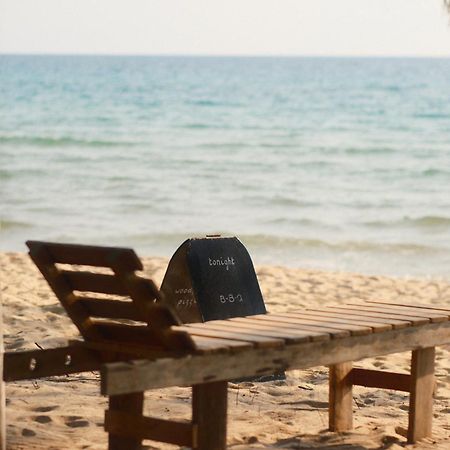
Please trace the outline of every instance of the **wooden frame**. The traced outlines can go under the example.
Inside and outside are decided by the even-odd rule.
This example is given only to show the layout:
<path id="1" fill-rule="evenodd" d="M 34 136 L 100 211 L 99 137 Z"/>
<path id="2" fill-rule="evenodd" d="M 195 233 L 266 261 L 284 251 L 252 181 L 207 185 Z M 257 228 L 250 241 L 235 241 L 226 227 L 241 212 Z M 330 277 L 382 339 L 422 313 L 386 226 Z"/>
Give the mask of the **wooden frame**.
<path id="1" fill-rule="evenodd" d="M 109 396 L 109 408 L 105 415 L 105 428 L 109 435 L 109 450 L 139 450 L 143 439 L 157 440 L 201 450 L 222 450 L 226 449 L 227 401 L 227 380 L 323 365 L 330 365 L 329 427 L 336 432 L 352 428 L 352 385 L 358 385 L 407 391 L 410 395 L 408 442 L 414 442 L 431 435 L 432 404 L 435 346 L 450 343 L 450 310 L 445 307 L 378 303 L 373 302 L 307 309 L 293 313 L 259 315 L 197 324 L 181 325 L 174 311 L 166 304 L 153 283 L 135 274 L 143 265 L 131 249 L 29 242 L 30 254 L 84 338 L 63 348 L 5 354 L 3 379 L 7 381 L 91 370 L 101 370 L 101 393 Z M 143 391 L 170 386 L 192 386 L 192 420 L 187 423 L 143 417 Z M 354 368 L 352 362 L 359 359 L 404 351 L 412 351 L 411 375 Z M 108 268 L 109 273 L 99 272 L 98 267 Z M 5 413 L 2 402 L 0 414 Z M 96 268 L 87 271 L 85 266 Z"/>

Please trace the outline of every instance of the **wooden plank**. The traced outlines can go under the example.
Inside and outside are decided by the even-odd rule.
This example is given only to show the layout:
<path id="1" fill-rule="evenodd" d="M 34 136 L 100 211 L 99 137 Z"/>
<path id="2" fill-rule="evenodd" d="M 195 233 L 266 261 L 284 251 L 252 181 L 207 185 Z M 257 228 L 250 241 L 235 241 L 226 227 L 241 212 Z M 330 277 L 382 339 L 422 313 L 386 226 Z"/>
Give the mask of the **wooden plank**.
<path id="1" fill-rule="evenodd" d="M 340 432 L 351 430 L 353 426 L 352 401 L 353 403 L 351 374 L 352 368 L 352 362 L 346 362 L 330 366 L 329 375 L 329 430 Z"/>
<path id="2" fill-rule="evenodd" d="M 137 321 L 146 321 L 137 310 L 131 301 L 125 301 L 84 297 L 77 297 L 75 301 L 79 302 L 91 316 L 114 319 L 125 319 Z"/>
<path id="3" fill-rule="evenodd" d="M 73 291 L 83 291 L 116 295 L 127 296 L 128 292 L 125 288 L 114 275 L 102 274 L 83 271 L 76 271 L 62 270 L 59 275 L 65 278 Z"/>
<path id="4" fill-rule="evenodd" d="M 253 344 L 249 342 L 236 340 L 224 339 L 202 336 L 190 335 L 190 336 L 196 345 L 197 349 L 194 351 L 201 353 L 209 352 L 218 353 L 229 352 L 233 352 L 245 349 L 254 348 Z"/>
<path id="5" fill-rule="evenodd" d="M 433 323 L 446 321 L 449 317 L 448 314 L 437 312 L 439 311 L 423 308 L 416 308 L 409 306 L 383 305 L 372 303 L 371 302 L 368 306 L 366 302 L 365 305 L 377 310 L 386 312 L 388 313 L 392 311 L 401 314 L 410 315 L 428 318 Z"/>
<path id="6" fill-rule="evenodd" d="M 200 336 L 225 339 L 228 340 L 249 342 L 257 347 L 266 348 L 274 348 L 283 346 L 285 344 L 284 340 L 275 338 L 241 333 L 231 330 L 226 331 L 213 329 L 206 327 L 202 327 L 203 324 L 198 325 L 193 324 L 182 327 L 179 327 L 180 330 L 189 332 L 190 336 Z"/>
<path id="7" fill-rule="evenodd" d="M 411 371 L 411 383 L 409 415 L 408 440 L 409 443 L 414 443 L 427 437 L 431 437 L 432 432 L 433 398 L 434 385 L 435 383 L 434 377 L 435 349 L 434 347 L 423 348 L 415 350 L 412 354 Z"/>
<path id="8" fill-rule="evenodd" d="M 17 352 L 9 352 L 4 354 L 4 381 L 13 381 L 27 379 L 32 379 L 51 376 L 62 375 L 78 372 L 98 370 L 102 363 L 97 352 L 78 346 L 64 347 L 44 350 L 40 350 Z"/>
<path id="9" fill-rule="evenodd" d="M 412 325 L 416 326 L 420 325 L 424 325 L 430 323 L 429 319 L 414 316 L 391 313 L 380 312 L 369 308 L 357 307 L 353 305 L 338 305 L 340 306 L 328 307 L 334 311 L 348 311 L 354 315 L 358 315 L 364 317 L 373 317 L 391 319 L 402 320 L 408 322 Z"/>
<path id="10" fill-rule="evenodd" d="M 193 447 L 197 450 L 226 450 L 227 412 L 227 381 L 209 383 L 196 385 L 193 386 L 192 411 L 192 419 L 194 424 L 197 425 L 197 446 Z"/>
<path id="11" fill-rule="evenodd" d="M 128 414 L 132 416 L 142 416 L 143 411 L 144 393 L 142 392 L 128 394 L 109 397 L 109 410 L 113 413 L 121 413 Z M 142 438 L 136 435 L 123 436 L 122 434 L 116 434 L 116 430 L 114 429 L 109 432 L 108 441 L 108 450 L 141 450 Z"/>
<path id="12" fill-rule="evenodd" d="M 392 319 L 385 318 L 367 317 L 361 317 L 360 315 L 356 315 L 347 311 L 337 310 L 333 310 L 329 308 L 311 308 L 306 311 L 310 312 L 328 317 L 341 318 L 346 318 L 357 321 L 363 321 L 369 324 L 372 323 L 382 326 L 387 325 L 391 326 L 394 329 L 398 329 L 405 328 L 412 325 L 409 321 L 404 321 Z"/>
<path id="13" fill-rule="evenodd" d="M 340 338 L 349 336 L 351 334 L 350 331 L 324 326 L 308 324 L 303 321 L 299 319 L 282 317 L 282 316 L 271 314 L 266 315 L 261 315 L 249 316 L 247 319 L 250 321 L 260 321 L 268 323 L 278 323 L 280 327 L 284 324 L 288 324 L 290 328 L 295 328 L 302 331 L 319 331 L 328 333 L 334 338 Z"/>
<path id="14" fill-rule="evenodd" d="M 360 359 L 450 343 L 450 321 L 420 326 L 355 337 L 351 336 L 336 340 L 303 343 L 286 346 L 279 349 L 261 349 L 249 348 L 236 352 L 227 353 L 226 358 L 220 353 L 192 355 L 174 358 L 162 358 L 151 361 L 147 360 L 135 361 L 127 363 L 113 363 L 104 365 L 101 370 L 102 376 L 101 388 L 103 394 L 115 394 L 171 386 L 189 386 L 207 381 L 228 380 L 247 376 L 271 374 L 284 370 L 301 369 L 324 365 L 333 365 L 348 361 L 355 361 Z"/>
<path id="15" fill-rule="evenodd" d="M 369 320 L 363 320 L 359 317 L 360 318 L 353 318 L 356 316 L 349 317 L 334 315 L 328 315 L 325 313 L 318 312 L 307 310 L 301 312 L 304 317 L 309 317 L 319 319 L 324 322 L 331 322 L 343 324 L 348 324 L 353 325 L 358 324 L 362 326 L 369 327 L 371 328 L 372 332 L 379 332 L 388 331 L 394 327 L 390 324 L 383 323 Z"/>
<path id="16" fill-rule="evenodd" d="M 128 325 L 120 323 L 107 321 L 94 321 L 94 325 L 101 334 L 104 339 L 120 342 L 128 343 L 133 342 L 157 346 L 158 344 L 157 337 L 151 328 L 146 325 Z M 158 346 L 163 346 L 160 342 Z"/>
<path id="17" fill-rule="evenodd" d="M 410 375 L 406 374 L 358 368 L 353 368 L 351 372 L 351 380 L 353 385 L 386 389 L 390 389 L 407 392 L 410 392 Z"/>
<path id="18" fill-rule="evenodd" d="M 372 333 L 373 331 L 371 327 L 356 325 L 353 323 L 343 323 L 337 320 L 327 320 L 320 318 L 312 318 L 304 316 L 302 313 L 284 313 L 282 314 L 277 314 L 277 316 L 281 316 L 291 318 L 299 319 L 303 323 L 310 325 L 315 325 L 324 326 L 340 330 L 350 331 L 351 334 L 355 336 L 363 335 Z"/>
<path id="19" fill-rule="evenodd" d="M 132 438 L 148 439 L 156 441 L 163 442 L 185 447 L 193 447 L 196 441 L 192 438 L 196 432 L 196 428 L 191 423 L 153 418 L 128 413 L 120 411 L 115 411 L 107 410 L 105 413 L 105 430 L 108 432 L 118 436 Z"/>
<path id="20" fill-rule="evenodd" d="M 26 244 L 31 251 L 43 246 L 49 254 L 54 262 L 58 263 L 76 265 L 85 265 L 103 267 L 110 267 L 115 258 L 119 258 L 122 262 L 130 271 L 139 270 L 143 270 L 142 263 L 134 251 L 130 248 L 91 246 L 87 245 L 69 244 L 53 243 L 37 241 L 27 241 Z"/>
<path id="21" fill-rule="evenodd" d="M 277 331 L 267 329 L 262 329 L 257 326 L 251 327 L 245 325 L 241 325 L 227 321 L 212 321 L 204 323 L 207 325 L 208 329 L 222 331 L 234 331 L 249 336 L 258 336 L 282 339 L 286 344 L 304 342 L 308 342 L 310 338 L 307 333 L 301 333 Z M 216 323 L 218 322 L 225 322 L 223 323 Z"/>
<path id="22" fill-rule="evenodd" d="M 246 328 L 244 329 L 259 330 L 264 333 L 268 332 L 281 333 L 289 336 L 293 335 L 302 337 L 307 335 L 309 340 L 314 342 L 328 340 L 331 338 L 330 334 L 325 332 L 308 330 L 302 331 L 297 328 L 289 327 L 288 324 L 277 322 L 267 322 L 248 320 L 250 318 L 235 317 L 237 318 L 229 319 L 225 322 L 236 324 Z"/>
<path id="23" fill-rule="evenodd" d="M 404 306 L 422 309 L 426 309 L 432 311 L 443 312 L 450 316 L 450 306 L 443 304 L 422 304 L 414 302 L 409 302 L 411 301 L 406 302 L 391 300 L 366 300 L 367 303 L 374 303 L 382 305 Z"/>

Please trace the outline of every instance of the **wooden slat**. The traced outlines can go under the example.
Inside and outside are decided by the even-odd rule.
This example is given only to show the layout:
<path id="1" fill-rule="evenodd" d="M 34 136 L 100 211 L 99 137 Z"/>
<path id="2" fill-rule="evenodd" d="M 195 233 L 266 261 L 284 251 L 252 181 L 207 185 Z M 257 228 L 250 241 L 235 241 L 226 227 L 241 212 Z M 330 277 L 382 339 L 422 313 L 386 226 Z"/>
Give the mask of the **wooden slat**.
<path id="1" fill-rule="evenodd" d="M 289 318 L 293 318 L 298 319 L 303 323 L 310 325 L 314 325 L 324 326 L 337 329 L 342 330 L 350 331 L 351 335 L 358 336 L 372 333 L 374 331 L 371 327 L 356 325 L 352 323 L 348 324 L 337 320 L 325 320 L 320 317 L 316 318 L 305 317 L 302 313 L 284 313 L 282 314 L 277 314 L 277 315 Z"/>
<path id="2" fill-rule="evenodd" d="M 203 324 L 209 329 L 220 331 L 230 331 L 237 332 L 244 335 L 250 336 L 257 336 L 282 339 L 287 344 L 303 342 L 307 342 L 311 339 L 307 333 L 272 330 L 262 327 L 245 325 L 237 323 L 234 323 L 228 320 L 222 321 L 210 321 Z"/>
<path id="3" fill-rule="evenodd" d="M 381 312 L 368 308 L 366 309 L 354 306 L 355 305 L 338 305 L 340 306 L 329 307 L 330 310 L 335 311 L 347 311 L 354 315 L 358 315 L 362 317 L 371 317 L 391 319 L 402 320 L 408 322 L 412 325 L 416 326 L 420 325 L 424 325 L 431 322 L 428 319 L 421 317 L 408 316 L 399 314 Z"/>
<path id="4" fill-rule="evenodd" d="M 234 331 L 226 331 L 213 329 L 199 325 L 191 325 L 178 328 L 181 330 L 189 332 L 190 336 L 200 336 L 234 340 L 249 342 L 257 347 L 266 348 L 274 348 L 283 346 L 285 344 L 284 340 L 274 338 L 255 335 L 251 335 Z"/>
<path id="5" fill-rule="evenodd" d="M 367 387 L 371 387 L 385 389 L 390 389 L 408 392 L 410 391 L 410 381 L 411 379 L 409 374 L 404 374 L 377 370 L 373 370 L 358 368 L 353 368 L 351 372 L 351 378 L 352 384 Z"/>
<path id="6" fill-rule="evenodd" d="M 285 346 L 279 349 L 256 349 L 252 347 L 233 353 L 228 353 L 225 359 L 221 353 L 214 353 L 203 355 L 189 355 L 184 357 L 137 361 L 130 364 L 117 363 L 102 366 L 102 393 L 106 394 L 127 392 L 130 388 L 140 390 L 171 386 L 189 386 L 211 380 L 227 380 L 259 374 L 272 374 L 281 370 L 301 369 L 322 365 L 332 365 L 347 361 L 355 361 L 360 359 L 450 343 L 450 322 L 436 323 L 356 337 L 353 336 L 317 342 L 310 342 Z"/>
<path id="7" fill-rule="evenodd" d="M 306 317 L 314 318 L 319 319 L 324 322 L 331 322 L 343 324 L 348 324 L 353 325 L 358 324 L 362 326 L 369 327 L 371 328 L 373 332 L 380 332 L 387 331 L 394 328 L 391 324 L 388 324 L 370 320 L 364 320 L 355 316 L 349 317 L 335 315 L 313 311 L 307 310 L 302 311 L 302 315 Z"/>
<path id="8" fill-rule="evenodd" d="M 125 343 L 139 343 L 148 345 L 149 347 L 156 346 L 162 347 L 162 343 L 158 341 L 158 337 L 151 328 L 145 325 L 137 325 L 135 326 L 118 323 L 103 321 L 94 321 L 94 326 L 101 334 L 103 339 Z"/>
<path id="9" fill-rule="evenodd" d="M 67 281 L 73 290 L 108 294 L 115 295 L 127 296 L 128 292 L 114 275 L 101 274 L 83 271 L 70 271 L 64 270 L 60 272 L 60 276 L 63 276 Z"/>
<path id="10" fill-rule="evenodd" d="M 429 318 L 432 323 L 447 321 L 449 317 L 449 315 L 445 313 L 434 310 L 423 308 L 416 308 L 409 306 L 386 305 L 382 305 L 374 303 L 367 302 L 364 306 L 369 306 L 374 309 L 381 311 L 390 312 L 395 312 L 401 314 L 409 314 L 422 317 Z M 366 304 L 369 303 L 369 305 Z"/>
<path id="11" fill-rule="evenodd" d="M 63 264 L 96 266 L 101 267 L 110 267 L 112 262 L 119 257 L 124 266 L 131 271 L 144 269 L 141 262 L 134 251 L 128 248 L 95 246 L 72 244 L 53 243 L 37 241 L 27 241 L 26 244 L 31 250 L 44 246 L 54 262 Z"/>
<path id="12" fill-rule="evenodd" d="M 228 323 L 236 324 L 246 328 L 244 329 L 259 330 L 264 333 L 269 332 L 281 333 L 288 336 L 298 336 L 302 337 L 306 335 L 310 341 L 315 341 L 313 342 L 328 340 L 330 339 L 330 334 L 322 331 L 316 331 L 306 330 L 302 331 L 297 328 L 299 327 L 290 327 L 289 324 L 277 322 L 266 322 L 250 320 L 250 317 L 237 317 L 225 321 Z"/>
<path id="13" fill-rule="evenodd" d="M 437 312 L 441 312 L 449 316 L 450 316 L 450 306 L 443 304 L 422 304 L 408 301 L 407 303 L 400 301 L 395 301 L 383 300 L 385 301 L 377 300 L 366 300 L 367 303 L 374 303 L 382 305 L 386 305 L 403 306 L 421 309 L 424 309 Z"/>
<path id="14" fill-rule="evenodd" d="M 213 353 L 232 352 L 241 350 L 245 349 L 254 348 L 254 346 L 249 342 L 233 340 L 216 338 L 199 336 L 192 335 L 191 338 L 194 342 L 196 346 L 195 352 L 202 353 Z"/>
<path id="15" fill-rule="evenodd" d="M 125 319 L 137 321 L 146 321 L 137 310 L 131 301 L 123 301 L 117 300 L 82 297 L 77 297 L 75 301 L 79 302 L 91 316 L 114 319 Z"/>
<path id="16" fill-rule="evenodd" d="M 289 327 L 297 329 L 303 331 L 320 331 L 328 333 L 334 338 L 340 338 L 350 336 L 350 331 L 325 326 L 308 324 L 294 318 L 289 318 L 272 314 L 266 315 L 257 315 L 248 317 L 248 320 L 260 321 L 268 323 L 273 323 L 288 324 Z"/>
<path id="17" fill-rule="evenodd" d="M 357 321 L 363 321 L 367 323 L 373 323 L 380 326 L 387 325 L 392 326 L 393 329 L 400 329 L 409 327 L 412 324 L 408 321 L 404 321 L 393 319 L 387 318 L 365 317 L 363 318 L 348 311 L 336 310 L 331 309 L 328 307 L 326 308 L 308 308 L 306 312 L 310 312 L 328 317 L 343 319 L 349 319 Z"/>
<path id="18" fill-rule="evenodd" d="M 132 438 L 145 439 L 168 443 L 180 446 L 190 447 L 194 447 L 195 441 L 193 438 L 196 434 L 197 427 L 188 422 L 183 422 L 146 417 L 145 416 L 118 411 L 107 410 L 105 413 L 105 430 L 110 433 L 120 436 Z"/>

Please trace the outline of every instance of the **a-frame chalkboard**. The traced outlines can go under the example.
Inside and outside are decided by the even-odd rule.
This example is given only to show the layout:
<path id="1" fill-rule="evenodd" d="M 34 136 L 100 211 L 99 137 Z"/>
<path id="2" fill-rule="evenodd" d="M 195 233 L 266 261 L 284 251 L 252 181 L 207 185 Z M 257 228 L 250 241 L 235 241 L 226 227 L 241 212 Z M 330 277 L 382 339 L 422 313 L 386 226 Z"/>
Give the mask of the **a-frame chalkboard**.
<path id="1" fill-rule="evenodd" d="M 161 287 L 165 301 L 171 304 L 177 311 L 183 323 L 197 322 L 266 313 L 265 305 L 250 256 L 243 244 L 235 237 L 208 237 L 188 239 L 179 247 L 171 259 Z"/>

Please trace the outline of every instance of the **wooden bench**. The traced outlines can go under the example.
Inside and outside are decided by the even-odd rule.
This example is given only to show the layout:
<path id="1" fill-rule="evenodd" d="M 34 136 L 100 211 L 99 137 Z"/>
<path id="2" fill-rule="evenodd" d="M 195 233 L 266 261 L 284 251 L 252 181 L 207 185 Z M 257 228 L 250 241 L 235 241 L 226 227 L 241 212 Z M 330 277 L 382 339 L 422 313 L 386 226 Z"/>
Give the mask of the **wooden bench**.
<path id="1" fill-rule="evenodd" d="M 6 353 L 4 357 L 4 380 L 9 381 L 93 370 L 101 370 L 101 392 L 109 397 L 109 408 L 105 415 L 105 428 L 109 435 L 109 450 L 140 449 L 143 439 L 157 440 L 201 450 L 222 450 L 226 448 L 227 402 L 227 381 L 237 378 L 324 365 L 330 366 L 329 409 L 329 428 L 337 432 L 352 429 L 352 385 L 402 390 L 410 393 L 408 441 L 413 442 L 431 435 L 432 405 L 435 346 L 450 343 L 450 308 L 380 303 L 358 303 L 346 305 L 305 309 L 294 313 L 270 314 L 184 325 L 180 323 L 175 312 L 165 303 L 153 282 L 137 275 L 136 271 L 142 270 L 142 263 L 132 249 L 45 243 L 27 242 L 32 257 L 84 339 L 58 349 Z M 178 422 L 143 416 L 144 390 L 172 386 L 192 386 L 192 421 Z M 352 361 L 370 357 L 411 350 L 411 375 L 353 368 Z"/>

